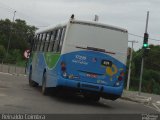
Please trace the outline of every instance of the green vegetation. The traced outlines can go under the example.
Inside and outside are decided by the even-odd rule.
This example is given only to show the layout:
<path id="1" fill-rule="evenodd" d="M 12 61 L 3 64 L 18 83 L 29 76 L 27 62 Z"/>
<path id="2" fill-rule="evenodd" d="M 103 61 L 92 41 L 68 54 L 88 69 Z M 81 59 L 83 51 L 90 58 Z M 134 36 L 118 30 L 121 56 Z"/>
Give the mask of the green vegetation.
<path id="1" fill-rule="evenodd" d="M 18 65 L 23 66 L 25 62 L 25 60 L 23 56 L 23 52 L 27 49 L 29 49 L 30 43 L 33 38 L 36 28 L 33 26 L 27 25 L 25 21 L 18 19 L 14 21 L 16 22 L 12 22 L 8 19 L 4 19 L 6 20 L 0 20 L 0 62 L 4 61 L 2 62 L 7 63 L 14 64 L 16 63 Z M 7 53 L 8 43 L 10 39 L 9 51 L 8 49 L 8 55 Z"/>
<path id="2" fill-rule="evenodd" d="M 159 61 L 160 55 L 160 46 L 158 46 L 150 45 L 149 47 L 150 49 L 147 55 L 144 60 L 144 68 L 142 84 L 142 91 L 145 92 L 159 94 L 160 96 L 160 59 Z M 131 69 L 132 69 L 131 77 L 130 90 L 135 90 L 137 91 L 139 87 L 139 80 L 141 67 L 141 63 L 142 49 L 133 52 L 133 58 L 132 65 Z M 127 81 L 127 76 L 126 78 L 126 83 Z"/>
<path id="3" fill-rule="evenodd" d="M 5 56 L 5 51 L 6 53 L 4 46 L 2 45 L 0 45 L 0 56 L 3 57 Z"/>

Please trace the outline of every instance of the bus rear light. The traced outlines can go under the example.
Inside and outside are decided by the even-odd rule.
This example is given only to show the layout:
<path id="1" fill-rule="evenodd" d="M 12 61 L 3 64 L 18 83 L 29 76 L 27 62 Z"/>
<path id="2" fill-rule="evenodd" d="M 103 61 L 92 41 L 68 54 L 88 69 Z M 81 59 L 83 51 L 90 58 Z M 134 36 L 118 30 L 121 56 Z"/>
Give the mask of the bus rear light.
<path id="1" fill-rule="evenodd" d="M 118 82 L 116 82 L 116 86 L 119 86 L 121 84 Z"/>
<path id="2" fill-rule="evenodd" d="M 64 78 L 67 78 L 67 73 L 66 72 L 62 72 L 64 73 L 62 74 Z"/>
<path id="3" fill-rule="evenodd" d="M 121 76 L 123 77 L 124 76 L 124 72 L 121 72 L 120 75 Z"/>
<path id="4" fill-rule="evenodd" d="M 123 79 L 122 75 L 121 77 L 120 75 L 118 78 L 119 81 L 122 81 Z"/>
<path id="5" fill-rule="evenodd" d="M 66 64 L 63 62 L 61 62 L 61 71 L 64 72 L 66 71 Z"/>
<path id="6" fill-rule="evenodd" d="M 115 84 L 115 86 L 120 86 L 121 85 L 121 81 L 123 81 L 124 76 L 124 72 L 122 71 L 118 77 L 118 79 Z"/>
<path id="7" fill-rule="evenodd" d="M 118 81 L 122 81 L 124 76 L 124 74 L 123 70 L 120 74 L 119 78 L 118 76 Z"/>
<path id="8" fill-rule="evenodd" d="M 66 66 L 65 62 L 61 62 L 61 66 L 62 76 L 65 78 L 69 77 L 68 76 L 66 70 Z"/>

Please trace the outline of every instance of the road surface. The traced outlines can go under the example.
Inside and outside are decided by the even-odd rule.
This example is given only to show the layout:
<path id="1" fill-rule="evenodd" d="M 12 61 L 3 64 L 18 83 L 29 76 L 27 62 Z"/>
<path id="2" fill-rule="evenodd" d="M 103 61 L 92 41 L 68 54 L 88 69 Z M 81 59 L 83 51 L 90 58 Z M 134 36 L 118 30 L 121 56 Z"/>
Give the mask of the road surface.
<path id="1" fill-rule="evenodd" d="M 40 87 L 34 88 L 29 86 L 28 83 L 27 77 L 20 75 L 19 76 L 1 73 L 0 74 L 0 113 L 51 113 L 58 114 L 56 113 L 74 114 L 72 113 L 79 114 L 132 114 L 153 113 L 159 113 L 154 109 L 150 108 L 139 103 L 128 101 L 121 99 L 114 101 L 109 100 L 101 99 L 99 103 L 89 102 L 85 101 L 85 99 L 81 96 L 71 96 L 63 97 L 63 94 L 59 95 L 55 95 L 51 94 L 48 96 L 43 96 L 41 93 L 41 89 Z"/>

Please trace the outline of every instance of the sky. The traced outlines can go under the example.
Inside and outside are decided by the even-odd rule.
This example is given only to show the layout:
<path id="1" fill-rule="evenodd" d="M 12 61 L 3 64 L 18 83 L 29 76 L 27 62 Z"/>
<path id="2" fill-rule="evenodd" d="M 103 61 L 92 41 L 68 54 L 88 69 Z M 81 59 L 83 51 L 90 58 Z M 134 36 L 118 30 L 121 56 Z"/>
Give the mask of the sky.
<path id="1" fill-rule="evenodd" d="M 13 20 L 14 11 L 16 11 L 15 15 L 15 19 L 22 19 L 26 21 L 28 25 L 33 25 L 37 27 L 42 28 L 53 25 L 62 24 L 67 22 L 72 14 L 74 14 L 76 19 L 91 21 L 93 21 L 95 15 L 99 15 L 99 23 L 102 23 L 120 27 L 128 30 L 129 36 L 128 41 L 136 41 L 139 43 L 134 43 L 134 49 L 137 50 L 141 48 L 143 43 L 143 37 L 145 30 L 146 22 L 147 11 L 149 11 L 148 33 L 149 35 L 149 44 L 160 45 L 160 14 L 159 16 L 160 10 L 160 0 L 0 0 L 0 19 L 4 19 L 9 18 L 7 19 Z M 131 47 L 131 42 L 129 42 L 127 46 Z M 135 37 L 134 35 L 139 35 Z M 138 36 L 142 36 L 142 37 L 138 37 Z"/>

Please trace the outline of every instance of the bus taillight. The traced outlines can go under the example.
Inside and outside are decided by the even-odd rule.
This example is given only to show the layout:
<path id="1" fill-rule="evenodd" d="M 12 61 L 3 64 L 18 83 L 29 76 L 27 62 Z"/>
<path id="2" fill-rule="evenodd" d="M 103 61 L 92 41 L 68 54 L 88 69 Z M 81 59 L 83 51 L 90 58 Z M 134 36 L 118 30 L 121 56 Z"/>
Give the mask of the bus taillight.
<path id="1" fill-rule="evenodd" d="M 61 62 L 61 70 L 62 72 L 66 72 L 66 64 L 63 62 Z"/>
<path id="2" fill-rule="evenodd" d="M 61 66 L 62 76 L 66 78 L 67 78 L 66 67 L 66 66 L 65 62 L 61 62 Z"/>
<path id="3" fill-rule="evenodd" d="M 119 81 L 122 81 L 123 79 L 122 75 L 121 77 L 120 75 L 118 78 Z"/>
<path id="4" fill-rule="evenodd" d="M 120 74 L 116 83 L 116 86 L 119 86 L 124 77 L 124 73 L 123 70 Z"/>
<path id="5" fill-rule="evenodd" d="M 118 78 L 119 81 L 122 81 L 124 76 L 124 72 L 122 71 L 120 74 L 120 76 Z"/>

